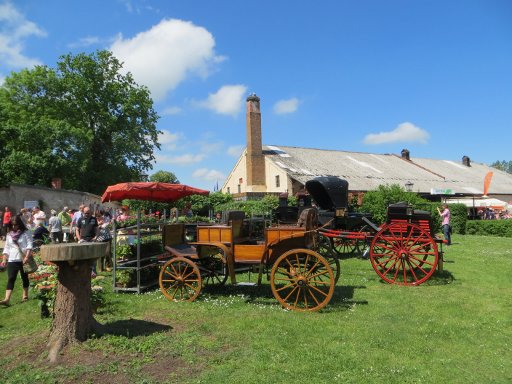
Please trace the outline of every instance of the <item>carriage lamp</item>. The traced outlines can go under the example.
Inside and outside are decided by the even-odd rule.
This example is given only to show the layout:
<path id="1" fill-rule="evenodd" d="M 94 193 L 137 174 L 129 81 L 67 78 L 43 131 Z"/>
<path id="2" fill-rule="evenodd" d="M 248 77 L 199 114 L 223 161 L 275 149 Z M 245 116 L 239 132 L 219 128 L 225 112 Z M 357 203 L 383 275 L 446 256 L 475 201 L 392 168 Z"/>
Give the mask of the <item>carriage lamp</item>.
<path id="1" fill-rule="evenodd" d="M 413 190 L 414 183 L 410 182 L 412 181 L 407 181 L 407 183 L 405 183 L 405 187 L 407 192 L 412 192 Z"/>

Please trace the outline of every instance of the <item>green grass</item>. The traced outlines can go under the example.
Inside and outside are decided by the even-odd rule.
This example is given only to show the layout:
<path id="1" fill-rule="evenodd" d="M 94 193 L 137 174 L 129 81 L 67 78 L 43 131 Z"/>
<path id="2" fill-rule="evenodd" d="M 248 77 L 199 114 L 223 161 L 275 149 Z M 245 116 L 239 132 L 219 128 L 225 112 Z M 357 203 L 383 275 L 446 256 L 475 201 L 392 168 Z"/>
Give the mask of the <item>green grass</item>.
<path id="1" fill-rule="evenodd" d="M 45 346 L 51 321 L 39 319 L 39 310 L 35 299 L 21 305 L 21 286 L 17 283 L 11 308 L 0 308 L 0 346 L 4 352 L 0 356 L 0 383 L 97 383 L 112 380 L 121 383 L 289 383 L 294 382 L 337 383 L 511 383 L 512 379 L 512 251 L 510 239 L 455 235 L 453 246 L 445 248 L 445 271 L 419 287 L 397 287 L 380 282 L 369 261 L 354 259 L 341 260 L 342 274 L 331 303 L 321 313 L 298 313 L 282 310 L 273 297 L 267 283 L 261 287 L 239 287 L 227 286 L 202 293 L 194 303 L 170 303 L 157 291 L 140 295 L 108 293 L 107 306 L 95 317 L 109 329 L 107 334 L 67 348 L 58 365 L 51 367 L 46 363 L 47 351 Z M 5 287 L 5 274 L 0 274 L 0 287 Z"/>

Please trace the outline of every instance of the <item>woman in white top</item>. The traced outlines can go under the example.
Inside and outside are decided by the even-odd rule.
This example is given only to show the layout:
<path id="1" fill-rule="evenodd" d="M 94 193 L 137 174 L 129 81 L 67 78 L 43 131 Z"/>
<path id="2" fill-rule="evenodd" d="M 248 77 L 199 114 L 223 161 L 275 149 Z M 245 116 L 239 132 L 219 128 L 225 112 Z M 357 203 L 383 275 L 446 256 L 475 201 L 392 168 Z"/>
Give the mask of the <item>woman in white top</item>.
<path id="1" fill-rule="evenodd" d="M 14 287 L 18 272 L 19 270 L 23 284 L 23 291 L 22 302 L 28 301 L 29 281 L 28 276 L 23 269 L 23 264 L 27 262 L 32 255 L 32 236 L 30 232 L 26 227 L 20 215 L 16 215 L 11 221 L 6 238 L 5 245 L 3 251 L 3 259 L 0 266 L 4 268 L 7 266 L 7 272 L 8 276 L 7 287 L 4 300 L 0 301 L 0 305 L 9 306 L 12 291 Z"/>

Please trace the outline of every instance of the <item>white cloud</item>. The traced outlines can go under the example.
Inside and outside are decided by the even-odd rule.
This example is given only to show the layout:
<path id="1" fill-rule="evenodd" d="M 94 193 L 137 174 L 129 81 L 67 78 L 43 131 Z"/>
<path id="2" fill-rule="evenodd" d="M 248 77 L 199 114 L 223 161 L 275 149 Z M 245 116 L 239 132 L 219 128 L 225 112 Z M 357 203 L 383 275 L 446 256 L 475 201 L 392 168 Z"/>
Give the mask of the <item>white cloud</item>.
<path id="1" fill-rule="evenodd" d="M 427 131 L 409 122 L 405 122 L 398 125 L 394 130 L 387 132 L 382 132 L 375 134 L 369 134 L 364 138 L 363 142 L 370 145 L 403 142 L 416 142 L 424 144 L 428 142 L 430 135 Z"/>
<path id="2" fill-rule="evenodd" d="M 161 111 L 162 115 L 175 115 L 181 113 L 182 109 L 180 107 L 174 106 L 173 106 L 165 108 L 162 112 Z"/>
<path id="3" fill-rule="evenodd" d="M 157 154 L 155 157 L 155 161 L 156 163 L 180 165 L 188 165 L 197 163 L 202 161 L 206 157 L 202 154 L 187 154 L 176 156 L 161 155 Z"/>
<path id="4" fill-rule="evenodd" d="M 233 157 L 238 158 L 241 154 L 245 147 L 246 146 L 238 145 L 233 145 L 235 146 L 230 146 L 227 151 L 228 155 L 229 155 Z"/>
<path id="5" fill-rule="evenodd" d="M 24 40 L 32 36 L 41 37 L 46 37 L 46 32 L 34 23 L 28 20 L 8 1 L 0 4 L 0 61 L 12 68 L 21 68 L 32 67 L 41 64 L 41 61 L 35 58 L 31 58 L 23 54 L 24 46 Z"/>
<path id="6" fill-rule="evenodd" d="M 219 114 L 230 115 L 235 116 L 241 111 L 243 103 L 243 97 L 247 91 L 247 87 L 244 85 L 224 85 L 216 93 L 210 94 L 207 99 L 198 103 L 201 107 L 209 109 Z"/>
<path id="7" fill-rule="evenodd" d="M 287 114 L 296 112 L 298 108 L 299 102 L 300 101 L 296 98 L 293 98 L 285 100 L 281 100 L 275 103 L 273 109 L 275 114 Z"/>
<path id="8" fill-rule="evenodd" d="M 208 181 L 221 181 L 225 180 L 226 176 L 225 174 L 217 170 L 210 169 L 204 168 L 200 168 L 193 172 L 192 175 L 195 178 Z"/>
<path id="9" fill-rule="evenodd" d="M 176 148 L 177 142 L 181 137 L 181 134 L 177 133 L 171 133 L 170 131 L 162 129 L 161 132 L 162 132 L 158 137 L 158 141 L 162 146 L 163 149 L 167 150 L 171 150 Z"/>
<path id="10" fill-rule="evenodd" d="M 118 36 L 110 48 L 114 54 L 124 65 L 124 69 L 132 73 L 136 82 L 148 86 L 154 99 L 159 100 L 163 99 L 169 91 L 173 90 L 190 75 L 198 75 L 206 78 L 213 69 L 215 64 L 225 58 L 216 55 L 214 50 L 215 42 L 211 33 L 203 27 L 197 26 L 190 22 L 174 19 L 165 19 L 147 31 L 142 32 L 130 39 Z"/>

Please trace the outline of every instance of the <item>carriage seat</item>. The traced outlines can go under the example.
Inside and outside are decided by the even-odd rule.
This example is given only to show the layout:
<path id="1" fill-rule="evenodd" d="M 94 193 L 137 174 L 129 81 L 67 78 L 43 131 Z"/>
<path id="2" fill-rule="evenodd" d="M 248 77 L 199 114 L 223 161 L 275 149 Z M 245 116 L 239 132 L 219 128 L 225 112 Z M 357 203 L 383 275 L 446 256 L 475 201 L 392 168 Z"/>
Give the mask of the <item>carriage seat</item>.
<path id="1" fill-rule="evenodd" d="M 197 257 L 197 251 L 195 247 L 191 245 L 187 244 L 175 244 L 177 245 L 169 246 L 165 246 L 165 250 L 175 257 L 184 257 L 186 258 Z"/>

